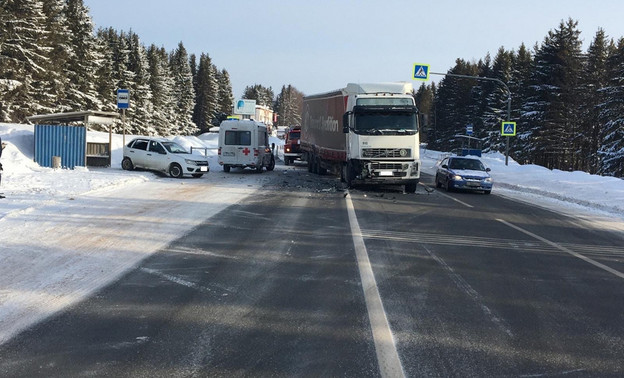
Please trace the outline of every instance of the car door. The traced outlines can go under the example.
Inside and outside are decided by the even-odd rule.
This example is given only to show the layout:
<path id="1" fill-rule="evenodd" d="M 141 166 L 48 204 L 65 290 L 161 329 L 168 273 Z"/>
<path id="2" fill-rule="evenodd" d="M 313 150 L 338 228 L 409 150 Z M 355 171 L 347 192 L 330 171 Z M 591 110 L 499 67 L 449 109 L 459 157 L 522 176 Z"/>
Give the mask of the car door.
<path id="1" fill-rule="evenodd" d="M 167 171 L 169 163 L 168 153 L 163 145 L 159 142 L 155 140 L 151 140 L 149 143 L 149 147 L 146 156 L 146 164 L 146 168 L 154 170 L 163 171 Z"/>
<path id="2" fill-rule="evenodd" d="M 130 147 L 128 151 L 128 156 L 131 160 L 134 166 L 137 167 L 144 168 L 149 141 L 145 139 L 136 139 Z"/>
<path id="3" fill-rule="evenodd" d="M 448 166 L 449 161 L 449 157 L 443 159 L 440 163 L 437 168 L 436 177 L 436 184 L 445 182 L 448 172 L 448 170 L 443 167 Z"/>

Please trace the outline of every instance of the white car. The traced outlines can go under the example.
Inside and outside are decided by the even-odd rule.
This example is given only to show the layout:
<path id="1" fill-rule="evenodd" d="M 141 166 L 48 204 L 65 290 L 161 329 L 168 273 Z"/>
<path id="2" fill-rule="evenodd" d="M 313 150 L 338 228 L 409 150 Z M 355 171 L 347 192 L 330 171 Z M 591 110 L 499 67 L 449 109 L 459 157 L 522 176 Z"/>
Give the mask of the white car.
<path id="1" fill-rule="evenodd" d="M 209 162 L 205 156 L 190 153 L 177 143 L 163 138 L 152 138 L 143 137 L 134 139 L 127 144 L 123 149 L 124 156 L 121 165 L 124 170 L 132 170 L 135 168 L 140 168 L 168 173 L 171 177 L 178 178 L 188 175 L 198 178 L 204 174 L 209 172 Z"/>

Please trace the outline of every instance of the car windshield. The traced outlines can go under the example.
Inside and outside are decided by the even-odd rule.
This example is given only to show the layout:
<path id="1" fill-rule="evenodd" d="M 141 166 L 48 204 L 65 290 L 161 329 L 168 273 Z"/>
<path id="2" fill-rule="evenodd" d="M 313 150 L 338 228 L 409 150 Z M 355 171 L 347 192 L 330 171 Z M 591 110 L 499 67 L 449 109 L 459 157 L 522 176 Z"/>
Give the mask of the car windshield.
<path id="1" fill-rule="evenodd" d="M 162 142 L 163 146 L 171 153 L 188 153 L 183 147 L 178 144 L 174 142 Z"/>
<path id="2" fill-rule="evenodd" d="M 467 170 L 476 170 L 485 171 L 485 168 L 481 161 L 474 159 L 451 159 L 449 166 L 450 169 Z"/>

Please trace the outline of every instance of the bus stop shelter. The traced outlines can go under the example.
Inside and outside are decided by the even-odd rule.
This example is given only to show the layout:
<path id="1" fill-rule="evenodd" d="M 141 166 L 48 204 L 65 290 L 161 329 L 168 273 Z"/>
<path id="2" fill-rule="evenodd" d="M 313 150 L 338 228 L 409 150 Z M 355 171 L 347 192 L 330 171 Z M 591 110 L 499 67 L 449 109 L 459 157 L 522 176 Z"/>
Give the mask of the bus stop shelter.
<path id="1" fill-rule="evenodd" d="M 112 157 L 112 126 L 119 115 L 113 112 L 91 111 L 83 111 L 38 115 L 27 117 L 28 121 L 35 124 L 35 133 L 34 159 L 40 166 L 57 168 L 61 166 L 72 169 L 77 166 L 110 166 Z M 87 141 L 87 130 L 91 124 L 109 125 L 109 139 L 107 143 Z"/>

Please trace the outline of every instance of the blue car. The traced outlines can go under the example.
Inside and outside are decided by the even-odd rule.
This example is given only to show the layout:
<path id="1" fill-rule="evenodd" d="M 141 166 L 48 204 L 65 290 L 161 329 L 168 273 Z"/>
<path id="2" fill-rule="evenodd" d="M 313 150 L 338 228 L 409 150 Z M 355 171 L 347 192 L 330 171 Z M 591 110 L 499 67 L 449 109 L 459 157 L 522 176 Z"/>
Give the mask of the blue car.
<path id="1" fill-rule="evenodd" d="M 439 164 L 436 173 L 435 181 L 437 189 L 443 187 L 448 191 L 456 189 L 461 190 L 481 191 L 486 194 L 490 194 L 492 189 L 493 183 L 492 179 L 489 173 L 491 168 L 486 168 L 482 162 L 476 157 L 462 156 L 452 156 L 443 159 Z"/>

